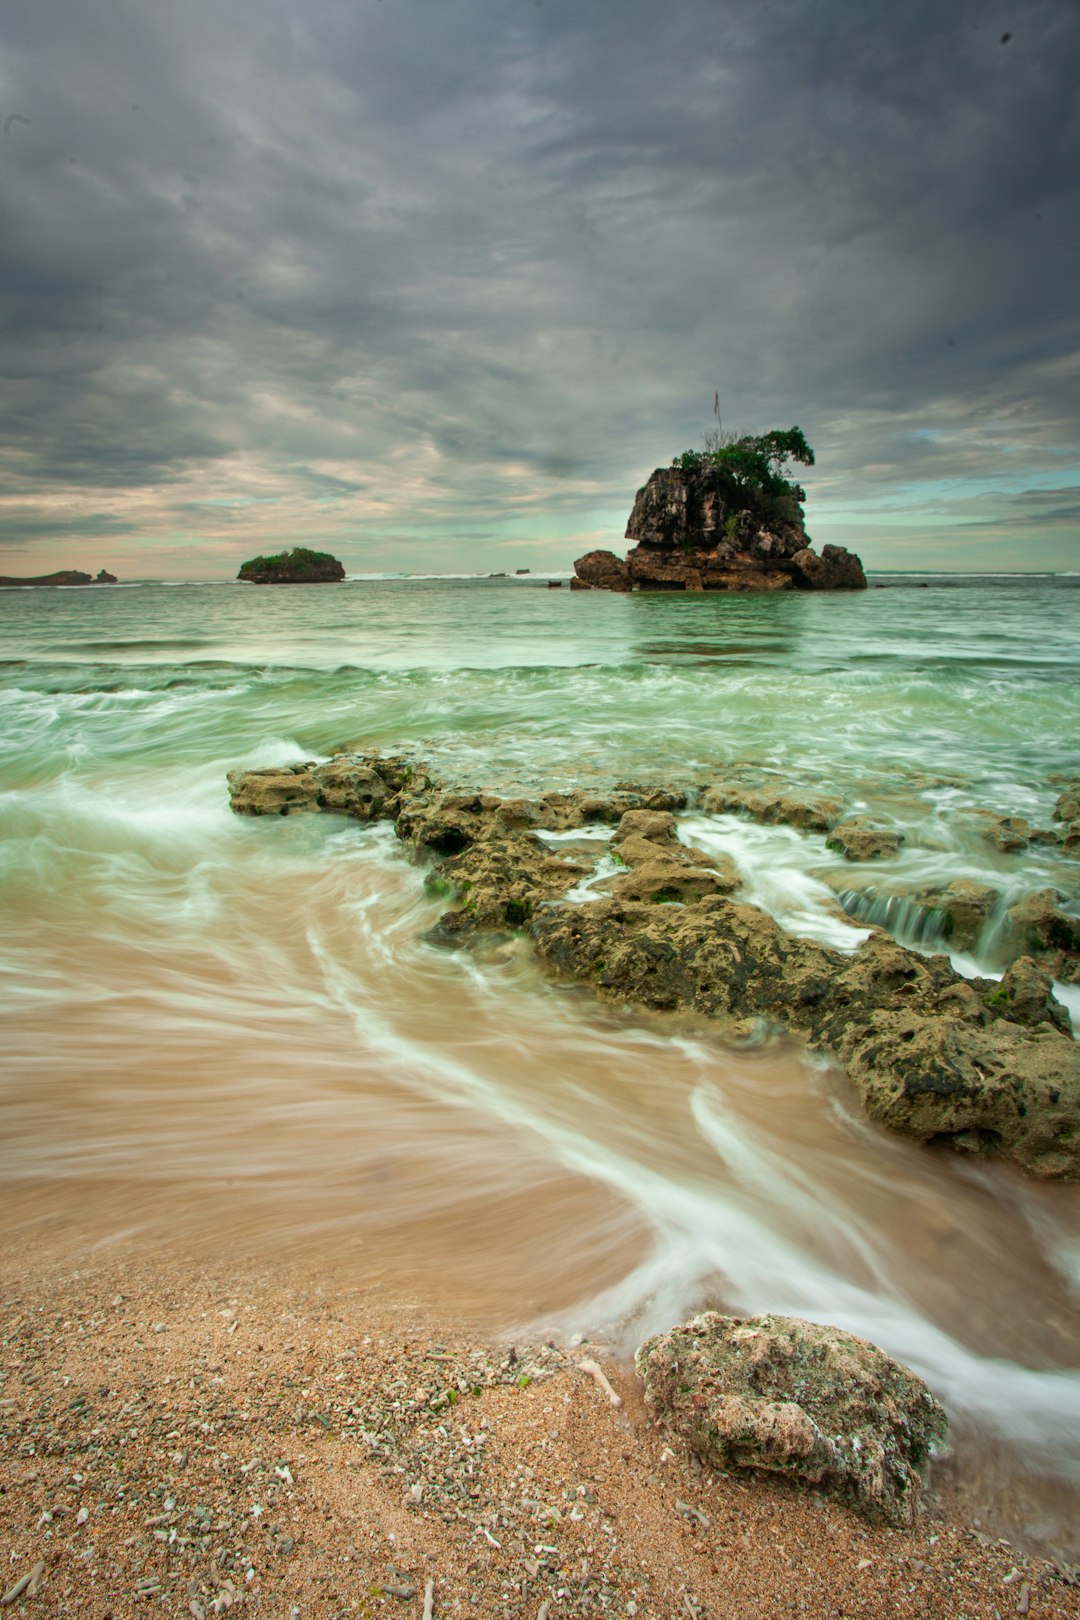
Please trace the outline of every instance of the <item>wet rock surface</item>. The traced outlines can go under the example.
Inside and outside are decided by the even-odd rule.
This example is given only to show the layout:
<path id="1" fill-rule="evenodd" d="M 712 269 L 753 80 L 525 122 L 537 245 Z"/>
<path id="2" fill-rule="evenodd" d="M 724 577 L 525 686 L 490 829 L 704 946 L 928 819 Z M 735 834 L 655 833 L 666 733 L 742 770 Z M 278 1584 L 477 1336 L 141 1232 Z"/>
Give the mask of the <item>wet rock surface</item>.
<path id="1" fill-rule="evenodd" d="M 610 891 L 616 899 L 657 903 L 695 903 L 709 895 L 727 894 L 739 887 L 740 879 L 732 861 L 689 850 L 678 842 L 674 814 L 666 811 L 630 810 L 624 814 L 614 835 L 613 844 L 617 857 L 627 870 L 610 881 Z"/>
<path id="2" fill-rule="evenodd" d="M 870 1343 L 838 1329 L 783 1316 L 740 1318 L 709 1312 L 646 1341 L 635 1356 L 647 1403 L 666 1430 L 686 1441 L 702 1461 L 721 1470 L 750 1469 L 785 1475 L 838 1497 L 872 1520 L 907 1528 L 917 1516 L 925 1468 L 932 1451 L 943 1446 L 948 1425 L 944 1410 L 918 1376 Z"/>
<path id="3" fill-rule="evenodd" d="M 1030 956 L 1055 978 L 1067 982 L 1080 983 L 1080 915 L 1065 909 L 1064 897 L 1055 890 L 1045 889 L 1030 894 L 1009 908 L 1007 914 L 1009 940 L 1014 949 Z"/>
<path id="4" fill-rule="evenodd" d="M 1021 957 L 1011 964 L 996 987 L 985 996 L 986 1003 L 1013 1022 L 1031 1026 L 1049 1024 L 1066 1034 L 1071 1034 L 1071 1023 L 1067 1011 L 1054 997 L 1051 980 L 1030 957 Z"/>
<path id="5" fill-rule="evenodd" d="M 871 1118 L 919 1141 L 942 1140 L 962 1150 L 998 1152 L 1043 1177 L 1080 1174 L 1080 1048 L 1061 1031 L 1058 1003 L 1039 1027 L 1010 1022 L 1008 1003 L 993 1003 L 994 981 L 961 979 L 944 956 L 922 957 L 875 932 L 852 956 L 790 935 L 758 908 L 713 896 L 692 907 L 632 906 L 612 900 L 585 907 L 558 905 L 539 912 L 530 931 L 539 954 L 560 975 L 590 982 L 602 993 L 664 1011 L 688 1007 L 733 1026 L 753 1020 L 798 1033 L 838 1057 Z"/>
<path id="6" fill-rule="evenodd" d="M 1053 818 L 1060 822 L 1074 822 L 1080 820 L 1080 782 L 1075 782 L 1065 789 L 1057 798 L 1053 812 Z"/>
<path id="7" fill-rule="evenodd" d="M 797 584 L 804 588 L 820 590 L 858 590 L 866 588 L 867 583 L 860 559 L 843 547 L 826 544 L 818 555 L 809 546 L 798 552 L 791 559 Z"/>
<path id="8" fill-rule="evenodd" d="M 945 885 L 929 885 L 896 880 L 886 881 L 858 874 L 843 878 L 826 874 L 825 880 L 835 888 L 846 914 L 901 935 L 906 943 L 926 946 L 936 943 L 960 950 L 972 949 L 979 940 L 1002 896 L 998 888 L 972 878 L 957 878 Z"/>
<path id="9" fill-rule="evenodd" d="M 896 854 L 904 836 L 896 829 L 874 823 L 863 817 L 852 817 L 831 829 L 826 840 L 827 847 L 843 855 L 845 859 L 852 861 L 864 861 L 890 858 Z"/>
<path id="10" fill-rule="evenodd" d="M 840 821 L 843 813 L 842 801 L 832 795 L 789 791 L 764 786 L 754 787 L 737 781 L 712 784 L 704 790 L 701 801 L 702 810 L 709 814 L 738 812 L 764 824 L 784 824 L 809 830 L 827 832 Z"/>
<path id="11" fill-rule="evenodd" d="M 560 792 L 517 798 L 444 790 L 418 762 L 357 752 L 323 762 L 230 773 L 233 809 L 254 816 L 332 811 L 363 821 L 388 818 L 415 858 L 431 862 L 428 891 L 448 899 L 431 937 L 452 944 L 491 934 L 525 931 L 540 959 L 555 975 L 589 985 L 601 996 L 663 1012 L 685 1010 L 716 1020 L 731 1032 L 789 1031 L 837 1057 L 871 1119 L 917 1140 L 1001 1155 L 1042 1178 L 1080 1175 L 1080 1051 L 1046 973 L 1075 978 L 1080 961 L 1080 924 L 1053 890 L 1040 891 L 1009 909 L 1019 960 L 1001 982 L 959 976 L 945 955 L 918 954 L 877 929 L 851 954 L 787 932 L 769 914 L 739 897 L 739 874 L 729 857 L 707 855 L 679 843 L 675 815 L 701 793 L 625 782 L 606 793 Z M 704 793 L 705 804 L 817 828 L 834 814 L 835 800 L 771 788 L 762 797 L 721 784 Z M 973 931 L 994 905 L 996 890 L 963 879 L 927 894 L 958 927 Z M 863 859 L 885 854 L 893 830 L 850 818 L 843 851 L 863 832 Z M 589 832 L 610 827 L 609 847 Z M 587 882 L 588 904 L 577 892 Z"/>
<path id="12" fill-rule="evenodd" d="M 1065 789 L 1057 798 L 1053 812 L 1053 821 L 1063 824 L 1057 831 L 1057 835 L 1066 851 L 1080 854 L 1080 782 L 1075 782 Z"/>
<path id="13" fill-rule="evenodd" d="M 342 754 L 324 763 L 309 761 L 286 766 L 233 771 L 227 774 L 231 807 L 236 813 L 254 816 L 281 815 L 326 811 L 343 814 L 363 822 L 395 814 L 401 789 L 415 772 L 406 761 L 373 755 Z"/>

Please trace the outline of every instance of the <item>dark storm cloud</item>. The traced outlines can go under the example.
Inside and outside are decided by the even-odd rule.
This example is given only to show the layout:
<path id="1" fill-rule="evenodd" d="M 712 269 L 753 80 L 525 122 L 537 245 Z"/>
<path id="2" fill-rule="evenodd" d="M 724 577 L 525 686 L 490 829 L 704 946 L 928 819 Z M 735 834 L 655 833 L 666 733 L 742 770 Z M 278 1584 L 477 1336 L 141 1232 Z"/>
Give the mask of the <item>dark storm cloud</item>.
<path id="1" fill-rule="evenodd" d="M 91 538 L 129 535 L 135 531 L 135 525 L 111 514 L 90 512 L 76 519 L 65 519 L 58 517 L 39 517 L 32 514 L 10 519 L 0 517 L 0 540 L 6 548 L 14 550 L 33 546 L 42 539 L 57 536 L 79 538 Z"/>
<path id="2" fill-rule="evenodd" d="M 1076 453 L 1080 20 L 1070 3 L 857 6 L 853 0 L 776 0 L 753 7 L 702 1 L 495 5 L 493 0 L 361 0 L 162 7 L 121 0 L 106 8 L 7 0 L 0 116 L 20 115 L 0 139 L 0 313 L 5 331 L 0 457 L 6 487 L 20 503 L 41 499 L 44 530 L 62 490 L 148 492 L 139 520 L 166 530 L 199 499 L 274 496 L 293 522 L 308 503 L 349 508 L 341 534 L 374 524 L 395 535 L 444 515 L 494 533 L 516 499 L 537 513 L 623 512 L 652 465 L 700 438 L 716 387 L 731 425 L 801 424 L 820 452 L 812 502 L 1000 473 L 1003 457 L 1022 479 Z"/>

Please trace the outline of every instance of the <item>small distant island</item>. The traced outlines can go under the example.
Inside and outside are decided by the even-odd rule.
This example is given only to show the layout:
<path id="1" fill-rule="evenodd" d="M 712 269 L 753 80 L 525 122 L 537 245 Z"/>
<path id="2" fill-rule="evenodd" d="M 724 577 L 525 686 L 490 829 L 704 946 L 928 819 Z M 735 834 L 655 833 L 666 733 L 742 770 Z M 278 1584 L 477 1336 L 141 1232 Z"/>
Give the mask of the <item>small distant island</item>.
<path id="1" fill-rule="evenodd" d="M 336 582 L 345 579 L 345 570 L 341 562 L 329 554 L 297 546 L 290 552 L 283 551 L 272 556 L 259 556 L 242 564 L 237 576 L 240 581 L 259 584 L 299 584 Z"/>
<path id="2" fill-rule="evenodd" d="M 21 577 L 0 576 L 0 587 L 52 587 L 85 586 L 96 584 L 118 584 L 117 577 L 102 568 L 96 576 L 77 570 L 61 570 L 45 576 Z"/>
<path id="3" fill-rule="evenodd" d="M 811 466 L 815 456 L 799 427 L 756 435 L 725 435 L 718 429 L 706 435 L 704 451 L 688 450 L 675 457 L 670 467 L 656 469 L 636 497 L 624 537 L 637 543 L 624 560 L 611 551 L 595 550 L 576 560 L 571 589 L 673 591 L 858 590 L 867 586 L 860 558 L 841 547 L 825 545 L 819 554 L 812 549 L 803 522 L 804 489 L 785 475 L 789 461 Z"/>

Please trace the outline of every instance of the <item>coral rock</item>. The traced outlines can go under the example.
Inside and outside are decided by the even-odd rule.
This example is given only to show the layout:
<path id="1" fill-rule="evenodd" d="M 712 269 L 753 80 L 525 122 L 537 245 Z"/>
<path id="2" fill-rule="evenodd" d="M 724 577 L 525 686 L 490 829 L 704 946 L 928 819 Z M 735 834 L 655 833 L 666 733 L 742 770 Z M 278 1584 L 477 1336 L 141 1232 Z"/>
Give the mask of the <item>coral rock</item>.
<path id="1" fill-rule="evenodd" d="M 917 1517 L 925 1467 L 932 1452 L 943 1445 L 948 1427 L 945 1412 L 923 1381 L 871 1343 L 839 1329 L 779 1315 L 745 1319 L 708 1312 L 646 1341 L 637 1352 L 636 1366 L 645 1384 L 645 1400 L 667 1430 L 686 1441 L 703 1462 L 722 1470 L 753 1469 L 781 1474 L 837 1496 L 871 1520 L 908 1528 Z"/>

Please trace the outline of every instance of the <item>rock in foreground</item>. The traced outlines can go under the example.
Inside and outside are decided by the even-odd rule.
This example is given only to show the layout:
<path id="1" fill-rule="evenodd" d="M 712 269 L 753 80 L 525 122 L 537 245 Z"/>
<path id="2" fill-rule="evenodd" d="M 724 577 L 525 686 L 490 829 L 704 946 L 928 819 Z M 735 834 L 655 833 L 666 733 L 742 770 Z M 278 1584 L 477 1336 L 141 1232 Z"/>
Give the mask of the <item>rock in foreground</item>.
<path id="1" fill-rule="evenodd" d="M 942 1407 L 918 1376 L 870 1343 L 838 1329 L 779 1315 L 745 1319 L 709 1312 L 643 1343 L 635 1360 L 645 1384 L 645 1399 L 664 1427 L 687 1442 L 703 1462 L 722 1470 L 759 1469 L 784 1475 L 837 1496 L 871 1520 L 910 1527 L 919 1509 L 923 1471 L 933 1450 L 944 1443 L 948 1421 Z"/>
<path id="2" fill-rule="evenodd" d="M 239 580 L 256 584 L 275 583 L 289 584 L 335 582 L 345 579 L 345 571 L 342 563 L 329 554 L 298 547 L 289 552 L 282 552 L 269 556 L 259 556 L 242 564 L 237 576 Z"/>

